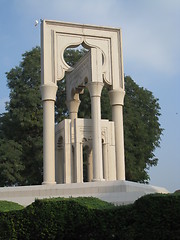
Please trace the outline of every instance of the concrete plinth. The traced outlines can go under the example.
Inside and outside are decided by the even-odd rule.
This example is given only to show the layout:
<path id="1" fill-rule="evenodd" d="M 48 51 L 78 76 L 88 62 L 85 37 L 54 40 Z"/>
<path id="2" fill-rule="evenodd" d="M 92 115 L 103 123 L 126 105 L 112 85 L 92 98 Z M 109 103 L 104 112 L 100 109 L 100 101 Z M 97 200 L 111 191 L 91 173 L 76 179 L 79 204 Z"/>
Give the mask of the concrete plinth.
<path id="1" fill-rule="evenodd" d="M 149 185 L 145 184 L 141 184 L 127 181 L 123 181 L 108 181 L 80 183 L 65 184 L 43 185 L 30 186 L 14 187 L 8 187 L 0 188 L 0 200 L 4 200 L 16 202 L 22 205 L 26 206 L 32 203 L 36 199 L 40 199 L 56 197 L 96 197 L 102 200 L 113 203 L 117 205 L 120 205 L 132 203 L 140 197 L 147 194 L 154 193 L 168 193 L 168 191 L 164 188 Z"/>

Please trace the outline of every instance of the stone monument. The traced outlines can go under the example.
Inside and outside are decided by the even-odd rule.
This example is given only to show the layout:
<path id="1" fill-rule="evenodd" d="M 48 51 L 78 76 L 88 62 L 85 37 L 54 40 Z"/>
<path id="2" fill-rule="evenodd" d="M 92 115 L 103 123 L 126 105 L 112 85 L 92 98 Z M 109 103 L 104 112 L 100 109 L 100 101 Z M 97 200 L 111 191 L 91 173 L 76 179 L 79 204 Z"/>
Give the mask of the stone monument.
<path id="1" fill-rule="evenodd" d="M 43 184 L 66 183 L 78 183 L 83 182 L 83 147 L 87 146 L 88 150 L 88 163 L 87 170 L 88 174 L 87 181 L 94 181 L 125 180 L 124 142 L 123 127 L 123 104 L 125 92 L 124 89 L 124 79 L 122 53 L 121 30 L 116 28 L 102 27 L 50 21 L 44 20 L 42 23 L 42 69 L 41 67 L 42 75 L 41 91 L 43 103 L 43 125 L 44 129 L 43 134 L 44 149 L 43 156 L 43 167 L 44 171 Z M 57 125 L 55 132 L 54 109 L 54 104 L 56 99 L 57 81 L 61 81 L 65 75 L 67 71 L 66 84 L 67 105 L 70 117 Z M 76 65 L 74 69 L 67 64 L 64 59 L 64 51 L 69 47 L 82 45 L 90 50 Z M 78 119 L 78 110 L 80 102 L 79 95 L 86 86 L 89 90 L 91 99 L 91 113 L 92 119 Z M 101 108 L 100 101 L 102 88 L 108 85 L 110 101 L 112 108 L 112 121 L 105 120 L 101 120 Z"/>
<path id="2" fill-rule="evenodd" d="M 132 203 L 141 196 L 151 193 L 169 193 L 166 189 L 150 185 L 130 182 L 125 180 L 124 146 L 123 123 L 124 80 L 122 54 L 121 30 L 116 28 L 102 27 L 77 24 L 43 20 L 41 23 L 41 60 L 42 62 L 41 67 L 42 77 L 41 90 L 43 105 L 43 184 L 38 186 L 21 186 L 0 188 L 0 200 L 6 200 L 16 202 L 25 206 L 31 203 L 36 199 L 40 199 L 52 197 L 77 197 L 81 196 L 85 197 L 92 196 L 118 205 Z M 57 81 L 61 81 L 65 75 L 66 71 L 66 101 L 69 112 L 69 119 L 66 119 L 55 126 L 55 115 L 54 104 L 56 100 L 57 85 Z M 79 46 L 80 44 L 89 49 L 89 51 L 73 68 L 66 63 L 63 56 L 65 49 L 69 47 Z M 83 93 L 84 87 L 89 89 L 91 100 L 91 119 L 82 119 L 78 118 L 78 109 L 80 104 L 79 95 Z M 102 87 L 108 87 L 111 106 L 112 106 L 112 121 L 104 120 L 101 119 L 101 107 L 100 102 Z M 84 155 L 86 155 L 86 165 L 84 161 Z"/>

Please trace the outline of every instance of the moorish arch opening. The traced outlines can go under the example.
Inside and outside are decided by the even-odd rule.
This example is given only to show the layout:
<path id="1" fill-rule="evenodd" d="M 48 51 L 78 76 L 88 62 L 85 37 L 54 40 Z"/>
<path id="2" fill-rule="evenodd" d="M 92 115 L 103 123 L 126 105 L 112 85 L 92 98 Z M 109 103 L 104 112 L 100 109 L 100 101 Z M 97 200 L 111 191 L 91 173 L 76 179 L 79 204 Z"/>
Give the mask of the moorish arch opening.
<path id="1" fill-rule="evenodd" d="M 82 44 L 81 44 L 77 46 L 69 46 L 64 50 L 63 55 L 64 60 L 68 66 L 73 67 L 74 67 L 77 62 L 91 49 L 86 46 Z"/>

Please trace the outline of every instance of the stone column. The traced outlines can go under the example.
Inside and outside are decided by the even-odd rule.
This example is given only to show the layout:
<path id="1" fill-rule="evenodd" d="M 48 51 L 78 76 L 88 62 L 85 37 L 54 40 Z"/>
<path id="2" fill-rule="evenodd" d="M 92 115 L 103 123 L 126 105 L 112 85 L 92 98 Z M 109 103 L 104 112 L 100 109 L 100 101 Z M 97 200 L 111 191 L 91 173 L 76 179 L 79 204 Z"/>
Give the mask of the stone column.
<path id="1" fill-rule="evenodd" d="M 71 130 L 70 128 L 71 136 L 71 143 L 69 146 L 68 154 L 70 154 L 70 155 L 66 161 L 66 162 L 69 161 L 69 171 L 71 171 L 71 182 L 79 182 L 81 181 L 79 176 L 78 171 L 76 168 L 78 167 L 78 162 L 81 160 L 77 158 L 79 157 L 79 153 L 77 147 L 78 149 L 78 143 L 77 143 L 73 141 L 77 141 L 74 138 L 74 120 L 77 119 L 78 115 L 78 111 L 79 107 L 81 101 L 78 99 L 73 99 L 69 101 L 66 101 L 66 104 L 68 108 L 69 113 L 69 117 L 71 120 Z M 72 147 L 73 142 L 76 150 L 73 152 Z M 74 159 L 75 161 L 74 167 L 72 166 L 73 162 Z M 79 96 L 78 97 L 79 99 Z"/>
<path id="2" fill-rule="evenodd" d="M 102 145 L 103 159 L 103 166 L 104 174 L 103 175 L 105 180 L 109 180 L 108 177 L 108 158 L 107 154 L 108 156 L 107 151 L 107 143 L 103 143 Z"/>
<path id="3" fill-rule="evenodd" d="M 82 175 L 83 168 L 82 164 L 83 158 L 83 154 L 82 143 L 78 142 L 75 142 L 75 146 L 74 150 L 75 148 L 74 155 L 74 177 L 75 183 L 79 183 L 83 182 L 82 176 L 83 174 Z"/>
<path id="4" fill-rule="evenodd" d="M 71 167 L 72 151 L 72 147 L 71 143 L 67 142 L 65 142 L 64 147 L 64 183 L 70 183 L 72 182 L 71 175 L 72 175 L 71 172 Z M 65 128 L 65 131 L 67 131 L 67 128 Z"/>
<path id="5" fill-rule="evenodd" d="M 92 83 L 88 83 L 87 86 L 89 90 L 91 99 L 91 111 L 93 139 L 92 138 L 93 143 L 92 146 L 93 144 L 92 150 L 93 148 L 93 181 L 102 181 L 103 179 L 103 172 L 102 153 L 102 149 L 101 130 L 101 105 L 100 101 L 101 93 L 103 87 L 103 83 L 101 82 L 90 82 Z"/>
<path id="6" fill-rule="evenodd" d="M 41 184 L 55 184 L 55 132 L 55 118 L 54 105 L 56 97 L 57 88 L 56 84 L 51 83 L 46 85 L 41 85 L 40 89 L 41 91 L 42 98 L 43 104 L 43 183 Z"/>
<path id="7" fill-rule="evenodd" d="M 110 101 L 112 108 L 112 120 L 114 121 L 115 127 L 115 142 L 116 160 L 116 170 L 117 180 L 125 180 L 125 168 L 124 149 L 124 139 L 123 120 L 123 109 L 125 92 L 123 89 L 119 89 L 117 90 L 113 90 L 109 91 Z"/>

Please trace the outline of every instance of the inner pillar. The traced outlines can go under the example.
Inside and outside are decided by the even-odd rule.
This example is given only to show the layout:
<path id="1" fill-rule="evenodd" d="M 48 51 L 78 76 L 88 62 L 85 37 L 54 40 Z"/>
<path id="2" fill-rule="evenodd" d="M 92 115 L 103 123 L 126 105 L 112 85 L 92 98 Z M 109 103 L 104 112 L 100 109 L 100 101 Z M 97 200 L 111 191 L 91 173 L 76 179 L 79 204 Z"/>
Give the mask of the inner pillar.
<path id="1" fill-rule="evenodd" d="M 108 158 L 107 147 L 107 143 L 104 143 L 103 141 L 102 145 L 103 159 L 103 176 L 105 180 L 108 180 Z"/>
<path id="2" fill-rule="evenodd" d="M 102 149 L 101 130 L 101 104 L 100 102 L 101 92 L 104 84 L 101 82 L 90 82 L 92 83 L 88 83 L 87 86 L 89 90 L 91 99 L 91 108 L 92 128 L 92 133 L 93 137 L 92 141 L 93 157 L 93 181 L 102 181 L 103 179 L 103 172 L 102 153 Z"/>
<path id="3" fill-rule="evenodd" d="M 75 142 L 75 145 L 74 150 L 75 148 L 74 157 L 74 178 L 76 183 L 80 183 L 83 182 L 83 144 L 80 142 Z"/>

